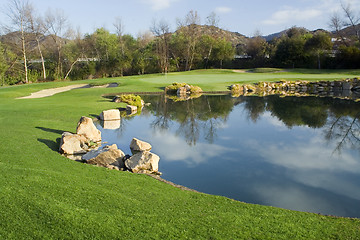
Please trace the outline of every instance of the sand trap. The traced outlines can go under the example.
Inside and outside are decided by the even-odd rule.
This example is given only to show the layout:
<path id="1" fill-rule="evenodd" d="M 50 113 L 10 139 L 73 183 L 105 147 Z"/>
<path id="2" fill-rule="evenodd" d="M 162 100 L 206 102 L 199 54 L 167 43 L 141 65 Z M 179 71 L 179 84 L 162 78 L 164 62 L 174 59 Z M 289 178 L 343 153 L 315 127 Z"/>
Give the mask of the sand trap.
<path id="1" fill-rule="evenodd" d="M 88 84 L 78 84 L 76 85 L 71 85 L 69 86 L 56 88 L 46 89 L 33 93 L 32 92 L 30 96 L 28 96 L 17 98 L 18 99 L 24 99 L 39 98 L 48 97 L 53 95 L 59 93 L 67 91 L 74 89 L 81 88 L 88 86 Z"/>

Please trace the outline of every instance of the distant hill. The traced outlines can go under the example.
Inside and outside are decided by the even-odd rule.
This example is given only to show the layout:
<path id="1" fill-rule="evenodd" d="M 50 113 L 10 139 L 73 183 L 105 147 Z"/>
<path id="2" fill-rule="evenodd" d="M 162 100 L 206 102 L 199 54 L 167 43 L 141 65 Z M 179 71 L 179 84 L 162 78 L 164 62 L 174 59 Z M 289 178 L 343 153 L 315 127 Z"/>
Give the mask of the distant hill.
<path id="1" fill-rule="evenodd" d="M 352 37 L 356 37 L 356 33 L 353 27 L 351 26 L 348 27 L 344 28 L 343 29 L 338 32 L 340 33 L 332 32 L 334 35 L 335 36 L 337 35 L 342 36 L 348 38 Z M 360 24 L 359 24 L 355 26 L 358 31 L 360 32 Z"/>
<path id="2" fill-rule="evenodd" d="M 278 38 L 285 34 L 286 34 L 286 32 L 290 29 L 285 29 L 287 30 L 284 30 L 280 32 L 274 33 L 266 36 L 262 36 L 265 40 L 269 42 L 270 41 L 275 40 L 273 39 Z M 313 33 L 322 32 L 326 32 L 330 34 L 332 33 L 323 29 L 317 29 L 312 31 L 305 29 L 308 32 Z"/>
<path id="3" fill-rule="evenodd" d="M 274 40 L 276 38 L 278 38 L 285 34 L 288 29 L 284 30 L 280 32 L 275 33 L 265 36 L 261 36 L 268 42 Z"/>
<path id="4" fill-rule="evenodd" d="M 205 25 L 195 25 L 202 34 L 211 36 L 224 38 L 229 41 L 235 46 L 245 44 L 246 42 L 247 37 L 237 32 L 233 32 L 222 29 L 218 27 Z M 179 31 L 178 29 L 175 33 Z"/>

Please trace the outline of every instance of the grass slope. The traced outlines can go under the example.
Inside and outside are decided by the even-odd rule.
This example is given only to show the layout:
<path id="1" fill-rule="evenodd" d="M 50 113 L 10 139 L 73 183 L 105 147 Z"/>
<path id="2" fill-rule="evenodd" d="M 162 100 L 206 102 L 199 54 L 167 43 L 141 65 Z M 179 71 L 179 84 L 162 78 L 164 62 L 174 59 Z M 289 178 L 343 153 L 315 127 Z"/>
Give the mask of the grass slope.
<path id="1" fill-rule="evenodd" d="M 97 115 L 103 110 L 117 107 L 117 104 L 101 97 L 103 93 L 138 91 L 157 91 L 175 81 L 199 85 L 205 90 L 225 90 L 227 85 L 237 82 L 249 82 L 279 79 L 334 79 L 352 77 L 359 73 L 344 72 L 310 73 L 237 73 L 211 70 L 185 73 L 171 73 L 166 76 L 155 75 L 81 81 L 80 83 L 99 83 L 120 82 L 119 88 L 108 88 L 78 89 L 39 99 L 14 99 L 41 89 L 57 87 L 80 82 L 56 82 L 9 87 L 0 89 L 0 179 L 0 239 L 360 239 L 360 220 L 329 217 L 257 205 L 247 204 L 222 197 L 198 193 L 183 191 L 153 179 L 147 176 L 115 171 L 74 162 L 57 154 L 58 139 L 63 131 L 75 131 L 76 124 L 80 117 Z"/>

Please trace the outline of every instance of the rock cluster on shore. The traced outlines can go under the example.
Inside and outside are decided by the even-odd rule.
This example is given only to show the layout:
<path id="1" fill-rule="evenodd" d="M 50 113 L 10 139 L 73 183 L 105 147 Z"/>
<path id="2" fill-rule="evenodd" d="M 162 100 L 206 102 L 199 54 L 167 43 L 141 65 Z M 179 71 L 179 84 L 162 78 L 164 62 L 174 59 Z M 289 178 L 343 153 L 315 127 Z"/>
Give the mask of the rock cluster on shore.
<path id="1" fill-rule="evenodd" d="M 165 94 L 175 101 L 185 101 L 190 99 L 197 98 L 201 96 L 203 92 L 201 88 L 198 86 L 191 85 L 184 83 L 177 83 L 175 82 L 165 88 Z"/>
<path id="2" fill-rule="evenodd" d="M 260 82 L 254 85 L 247 85 L 235 84 L 230 86 L 229 88 L 231 91 L 233 96 L 250 95 L 254 94 L 262 96 L 272 95 L 276 94 L 286 96 L 325 96 L 342 98 L 347 99 L 360 100 L 360 81 L 357 77 L 353 79 L 348 79 L 341 81 L 321 81 L 317 82 L 299 81 L 290 81 L 268 82 Z"/>
<path id="3" fill-rule="evenodd" d="M 67 132 L 63 132 L 60 144 L 59 152 L 63 154 L 68 158 L 89 164 L 104 167 L 111 169 L 121 170 L 125 171 L 129 170 L 135 173 L 143 173 L 160 175 L 161 174 L 158 170 L 159 156 L 150 152 L 152 146 L 148 143 L 135 138 L 133 138 L 130 144 L 130 148 L 133 155 L 126 155 L 122 150 L 118 149 L 116 144 L 104 146 L 103 148 L 99 149 L 101 142 L 101 133 L 94 124 L 91 118 L 81 117 L 77 127 L 77 133 L 75 134 Z M 120 120 L 119 110 L 113 109 L 111 110 L 103 111 L 99 117 L 103 122 L 112 121 L 116 121 Z"/>

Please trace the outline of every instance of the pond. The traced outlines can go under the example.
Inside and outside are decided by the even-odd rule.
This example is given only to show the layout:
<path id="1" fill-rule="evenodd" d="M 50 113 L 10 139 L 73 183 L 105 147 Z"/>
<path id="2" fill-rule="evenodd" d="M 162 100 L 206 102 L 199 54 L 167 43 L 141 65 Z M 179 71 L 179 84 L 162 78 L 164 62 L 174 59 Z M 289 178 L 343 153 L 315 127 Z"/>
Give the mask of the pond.
<path id="1" fill-rule="evenodd" d="M 126 153 L 130 153 L 129 145 L 132 138 L 135 137 L 151 143 L 153 147 L 152 152 L 160 156 L 159 169 L 162 173 L 162 178 L 204 193 L 220 195 L 245 202 L 272 206 L 294 210 L 349 217 L 360 217 L 360 102 L 331 98 L 309 97 L 281 97 L 277 96 L 257 97 L 256 96 L 233 98 L 227 95 L 205 95 L 200 98 L 176 102 L 167 98 L 163 95 L 144 96 L 143 99 L 152 105 L 145 107 L 140 115 L 122 119 L 119 129 L 104 129 L 100 123 L 96 126 L 101 130 L 103 139 L 110 144 L 114 143 Z"/>

